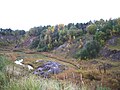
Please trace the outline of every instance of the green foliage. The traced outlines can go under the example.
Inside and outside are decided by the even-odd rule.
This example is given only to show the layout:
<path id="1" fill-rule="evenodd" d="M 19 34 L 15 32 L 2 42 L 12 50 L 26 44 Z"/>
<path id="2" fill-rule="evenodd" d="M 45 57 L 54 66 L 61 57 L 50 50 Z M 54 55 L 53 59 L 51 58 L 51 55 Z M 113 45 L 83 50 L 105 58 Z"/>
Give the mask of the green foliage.
<path id="1" fill-rule="evenodd" d="M 114 29 L 116 33 L 115 34 L 119 35 L 120 33 L 120 18 L 119 18 L 115 20 L 114 21 Z"/>
<path id="2" fill-rule="evenodd" d="M 99 52 L 100 48 L 100 46 L 98 42 L 94 40 L 92 41 L 87 43 L 86 46 L 85 46 L 89 54 L 89 58 L 95 58 Z"/>
<path id="3" fill-rule="evenodd" d="M 27 33 L 23 30 L 11 30 L 10 28 L 8 29 L 4 29 L 0 28 L 0 46 L 8 46 L 12 44 L 18 44 L 16 45 L 20 44 L 21 40 L 21 38 Z"/>
<path id="4" fill-rule="evenodd" d="M 0 71 L 2 71 L 4 67 L 10 63 L 10 61 L 8 61 L 6 57 L 0 55 Z"/>
<path id="5" fill-rule="evenodd" d="M 76 53 L 74 57 L 77 58 L 84 59 L 85 60 L 89 57 L 89 53 L 88 53 L 87 49 L 82 49 L 80 50 Z"/>
<path id="6" fill-rule="evenodd" d="M 4 46 L 6 44 L 4 42 L 0 42 L 0 46 Z"/>
<path id="7" fill-rule="evenodd" d="M 97 86 L 96 90 L 111 90 L 109 87 L 101 86 Z"/>
<path id="8" fill-rule="evenodd" d="M 34 39 L 36 40 L 33 40 L 32 44 L 30 46 L 31 49 L 36 48 L 37 48 L 39 43 L 39 39 Z"/>
<path id="9" fill-rule="evenodd" d="M 100 48 L 100 46 L 98 42 L 96 41 L 92 41 L 88 42 L 85 46 L 85 48 L 81 49 L 76 53 L 75 58 L 86 59 L 96 58 L 98 55 Z"/>
<path id="10" fill-rule="evenodd" d="M 50 25 L 42 27 L 43 26 L 31 28 L 28 32 L 28 35 L 30 36 L 34 36 L 38 37 L 36 39 L 38 40 L 34 40 L 31 45 L 30 48 L 34 48 L 32 49 L 36 48 L 39 51 L 45 51 L 43 50 L 47 51 L 52 50 L 52 49 L 57 47 L 63 44 L 69 40 L 72 40 L 77 38 L 78 37 L 83 35 L 85 31 L 82 30 L 85 29 L 87 27 L 88 23 L 86 25 L 86 23 L 84 24 L 74 25 L 74 23 L 69 23 L 68 25 L 64 26 L 64 24 L 60 24 L 55 26 L 50 26 Z M 47 49 L 49 50 L 46 50 Z"/>
<path id="11" fill-rule="evenodd" d="M 87 29 L 90 35 L 91 33 L 92 35 L 95 34 L 96 30 L 97 30 L 97 26 L 94 24 L 92 24 L 88 26 Z"/>
<path id="12" fill-rule="evenodd" d="M 0 90 L 3 90 L 4 86 L 6 86 L 8 83 L 10 79 L 7 75 L 5 71 L 3 72 L 4 71 L 0 71 Z"/>
<path id="13" fill-rule="evenodd" d="M 63 83 L 60 81 L 48 79 L 45 79 L 39 78 L 35 76 L 32 75 L 28 77 L 24 77 L 20 80 L 15 80 L 10 82 L 8 86 L 5 86 L 5 90 L 82 90 L 82 88 L 86 88 L 84 86 L 80 88 L 81 87 L 74 84 L 68 82 L 68 83 L 65 82 Z"/>
<path id="14" fill-rule="evenodd" d="M 107 40 L 106 34 L 104 32 L 100 31 L 98 32 L 96 32 L 95 36 L 95 40 L 97 40 L 100 44 L 102 47 L 104 45 L 106 40 Z"/>
<path id="15" fill-rule="evenodd" d="M 29 36 L 35 36 L 37 37 L 36 40 L 33 41 L 31 45 L 31 48 L 36 49 L 39 51 L 48 51 L 53 49 L 65 43 L 65 42 L 69 42 L 69 41 L 71 42 L 81 36 L 84 37 L 83 35 L 87 34 L 87 31 L 90 35 L 88 37 L 90 41 L 92 39 L 97 41 L 100 45 L 100 46 L 104 46 L 106 41 L 111 38 L 111 37 L 115 35 L 119 35 L 120 33 L 120 18 L 117 19 L 112 19 L 114 20 L 110 19 L 105 21 L 106 20 L 100 19 L 99 21 L 91 22 L 92 21 L 85 23 L 81 23 L 73 24 L 75 23 L 70 23 L 67 25 L 61 24 L 54 26 L 49 26 L 51 25 L 46 26 L 42 27 L 44 26 L 35 27 L 30 29 L 28 33 Z M 86 53 L 86 49 L 83 49 L 82 52 Z M 97 52 L 94 49 L 93 53 Z M 85 41 L 87 40 L 82 40 Z M 89 57 L 91 57 L 90 55 Z"/>
<path id="16" fill-rule="evenodd" d="M 5 70 L 4 70 L 7 65 L 11 63 L 7 60 L 7 58 L 3 56 L 0 56 L 0 90 L 2 90 L 4 87 L 5 86 L 8 84 L 9 78 L 6 73 Z"/>
<path id="17" fill-rule="evenodd" d="M 82 36 L 84 34 L 82 30 L 69 30 L 67 34 L 70 35 L 72 36 L 70 37 L 76 36 L 74 37 Z"/>
<path id="18" fill-rule="evenodd" d="M 41 27 L 36 27 L 32 28 L 28 31 L 28 35 L 32 36 L 36 36 L 40 35 L 43 30 L 47 28 L 45 27 L 39 26 Z"/>
<path id="19" fill-rule="evenodd" d="M 40 48 L 39 46 L 37 49 L 38 52 L 48 51 L 48 46 L 44 46 Z"/>

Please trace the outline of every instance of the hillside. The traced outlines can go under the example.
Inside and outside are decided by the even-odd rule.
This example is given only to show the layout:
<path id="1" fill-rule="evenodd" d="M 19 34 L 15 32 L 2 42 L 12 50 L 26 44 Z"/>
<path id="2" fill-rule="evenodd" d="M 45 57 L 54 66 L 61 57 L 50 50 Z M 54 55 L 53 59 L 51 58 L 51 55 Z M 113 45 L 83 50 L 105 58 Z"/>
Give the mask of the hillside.
<path id="1" fill-rule="evenodd" d="M 19 47 L 19 45 L 21 42 L 26 32 L 23 30 L 16 30 L 6 29 L 2 29 L 1 27 L 0 32 L 0 48 L 3 47 L 3 48 L 7 48 Z M 8 46 L 9 46 L 10 47 L 8 47 Z"/>
<path id="2" fill-rule="evenodd" d="M 45 87 L 48 89 L 50 84 L 49 81 L 55 83 L 54 89 L 49 89 L 52 90 L 66 90 L 66 88 L 70 88 L 67 90 L 78 90 L 82 88 L 82 90 L 120 90 L 120 18 L 116 19 L 112 19 L 106 20 L 101 19 L 98 21 L 83 23 L 69 23 L 68 25 L 60 24 L 53 26 L 48 25 L 46 26 L 33 27 L 28 31 L 26 32 L 22 30 L 0 29 L 0 59 L 3 64 L 6 59 L 3 57 L 7 57 L 12 64 L 8 64 L 4 68 L 1 63 L 0 65 L 4 69 L 0 71 L 1 76 L 0 81 L 1 88 L 10 88 L 10 90 L 22 87 L 26 90 L 25 87 L 28 89 L 33 85 L 32 89 L 33 88 L 37 88 L 34 90 L 39 90 L 38 88 Z M 41 87 L 37 83 L 36 79 L 44 81 Z M 20 61 L 19 60 L 24 60 L 18 65 L 14 63 Z M 33 67 L 31 71 L 27 68 L 29 66 Z M 24 85 L 18 82 L 24 82 Z M 16 83 L 18 87 L 14 87 Z M 28 83 L 30 79 L 31 83 Z M 29 79 L 26 80 L 26 78 L 31 78 Z M 2 72 L 5 70 L 7 72 Z M 35 83 L 31 85 L 34 81 Z M 44 78 L 48 78 L 44 80 Z M 3 80 L 5 80 L 2 84 Z M 55 89 L 56 87 L 59 89 Z M 18 79 L 18 81 L 15 80 Z M 35 78 L 34 76 L 35 73 Z"/>
<path id="3" fill-rule="evenodd" d="M 120 43 L 119 44 L 120 40 L 119 42 L 120 36 L 118 35 L 119 36 L 115 36 L 108 40 L 106 44 L 106 46 L 101 49 L 100 53 L 103 57 L 108 58 L 112 60 L 120 60 L 120 47 L 119 49 Z"/>
<path id="4" fill-rule="evenodd" d="M 74 58 L 89 59 L 98 57 L 100 55 L 98 55 L 101 49 L 107 45 L 107 43 L 112 43 L 112 40 L 110 40 L 115 38 L 113 37 L 119 37 L 120 32 L 119 30 L 120 24 L 120 19 L 118 18 L 119 19 L 115 19 L 106 21 L 102 19 L 101 20 L 92 22 L 90 21 L 86 23 L 79 23 L 73 24 L 75 23 L 70 23 L 67 25 L 61 24 L 54 26 L 49 26 L 51 25 L 45 26 L 35 27 L 30 29 L 27 33 L 26 37 L 29 37 L 23 42 L 23 46 L 26 46 L 39 52 L 44 52 L 48 51 L 53 52 L 57 54 L 61 54 L 65 57 L 69 57 L 69 56 Z M 113 46 L 109 45 L 109 48 L 113 48 L 113 49 L 117 48 L 118 50 L 119 46 L 119 41 L 118 39 L 118 44 Z M 27 42 L 31 42 L 26 45 Z"/>

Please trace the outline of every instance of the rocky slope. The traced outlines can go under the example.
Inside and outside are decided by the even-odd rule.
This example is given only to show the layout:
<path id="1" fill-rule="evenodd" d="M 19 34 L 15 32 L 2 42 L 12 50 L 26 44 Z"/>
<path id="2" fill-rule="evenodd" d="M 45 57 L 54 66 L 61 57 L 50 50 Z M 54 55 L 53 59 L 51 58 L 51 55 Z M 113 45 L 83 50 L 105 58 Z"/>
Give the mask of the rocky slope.
<path id="1" fill-rule="evenodd" d="M 120 36 L 115 36 L 117 37 L 112 37 L 112 38 L 108 40 L 106 46 L 100 51 L 100 55 L 101 55 L 106 58 L 110 58 L 112 60 L 120 60 Z"/>

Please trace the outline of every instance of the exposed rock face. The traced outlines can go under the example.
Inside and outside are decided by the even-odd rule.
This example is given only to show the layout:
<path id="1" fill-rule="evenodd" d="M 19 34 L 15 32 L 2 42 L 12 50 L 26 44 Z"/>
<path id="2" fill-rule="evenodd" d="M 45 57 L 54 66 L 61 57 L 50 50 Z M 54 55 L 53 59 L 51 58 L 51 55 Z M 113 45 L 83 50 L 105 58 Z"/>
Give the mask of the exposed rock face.
<path id="1" fill-rule="evenodd" d="M 111 50 L 107 48 L 103 48 L 105 49 L 101 50 L 100 54 L 106 58 L 111 58 L 113 60 L 120 60 L 120 51 L 115 50 Z"/>
<path id="2" fill-rule="evenodd" d="M 120 60 L 120 51 L 118 51 L 118 52 L 114 54 L 110 57 L 112 57 L 112 60 Z"/>
<path id="3" fill-rule="evenodd" d="M 50 74 L 56 74 L 61 73 L 64 69 L 65 71 L 65 69 L 64 65 L 62 65 L 56 62 L 50 61 L 49 61 L 45 63 L 41 66 L 37 68 L 34 72 L 34 74 L 41 76 L 46 78 L 50 76 Z M 39 62 L 41 62 L 40 60 Z"/>
<path id="4" fill-rule="evenodd" d="M 28 37 L 27 40 L 26 38 L 22 44 L 24 47 L 29 47 L 32 43 L 32 41 L 37 37 L 30 36 L 32 37 Z"/>
<path id="5" fill-rule="evenodd" d="M 100 52 L 101 55 L 107 58 L 108 56 L 109 58 L 112 53 L 112 51 L 107 48 L 103 48 Z"/>
<path id="6" fill-rule="evenodd" d="M 118 60 L 120 60 L 120 52 L 119 48 L 120 40 L 120 36 L 118 36 L 114 37 L 116 36 L 113 37 L 107 41 L 107 45 L 100 51 L 100 55 L 106 58 L 109 58 L 115 61 Z M 112 47 L 112 48 L 111 49 L 111 47 Z M 114 48 L 115 47 L 117 48 Z"/>
<path id="7" fill-rule="evenodd" d="M 106 42 L 110 45 L 115 46 L 117 45 L 117 39 L 120 38 L 120 36 L 118 37 L 111 37 L 113 38 L 107 41 L 109 42 Z"/>

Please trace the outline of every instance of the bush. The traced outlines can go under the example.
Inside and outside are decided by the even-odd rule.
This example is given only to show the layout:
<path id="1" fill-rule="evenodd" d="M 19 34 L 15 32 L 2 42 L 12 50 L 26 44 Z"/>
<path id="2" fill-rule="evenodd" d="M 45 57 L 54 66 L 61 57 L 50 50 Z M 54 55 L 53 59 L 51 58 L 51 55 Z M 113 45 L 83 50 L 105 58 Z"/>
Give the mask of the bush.
<path id="1" fill-rule="evenodd" d="M 83 49 L 81 49 L 76 53 L 75 58 L 86 59 L 96 58 L 98 55 L 100 48 L 100 46 L 98 42 L 94 40 L 89 42 L 88 42 Z"/>
<path id="2" fill-rule="evenodd" d="M 106 39 L 107 41 L 106 37 L 107 37 L 105 33 L 101 31 L 96 33 L 94 39 L 95 37 L 95 41 L 96 40 L 101 44 L 99 45 L 104 46 Z"/>
<path id="3" fill-rule="evenodd" d="M 97 30 L 97 26 L 94 24 L 92 24 L 88 26 L 87 29 L 90 35 L 91 33 L 91 35 L 95 34 L 96 30 Z"/>
<path id="4" fill-rule="evenodd" d="M 86 45 L 86 48 L 89 54 L 89 58 L 95 58 L 99 52 L 100 48 L 100 46 L 98 42 L 94 40 L 90 42 L 89 41 Z"/>
<path id="5" fill-rule="evenodd" d="M 77 58 L 84 59 L 84 60 L 88 58 L 89 57 L 89 53 L 88 53 L 87 49 L 82 49 L 80 50 L 76 53 L 75 58 Z"/>
<path id="6" fill-rule="evenodd" d="M 36 40 L 33 40 L 32 44 L 30 45 L 30 49 L 37 48 L 38 44 L 39 44 L 39 40 L 38 39 L 34 39 Z"/>
<path id="7" fill-rule="evenodd" d="M 45 47 L 39 48 L 36 50 L 39 52 L 48 51 L 48 47 L 47 46 L 43 46 Z"/>

